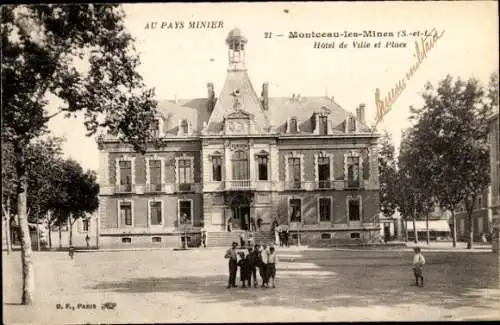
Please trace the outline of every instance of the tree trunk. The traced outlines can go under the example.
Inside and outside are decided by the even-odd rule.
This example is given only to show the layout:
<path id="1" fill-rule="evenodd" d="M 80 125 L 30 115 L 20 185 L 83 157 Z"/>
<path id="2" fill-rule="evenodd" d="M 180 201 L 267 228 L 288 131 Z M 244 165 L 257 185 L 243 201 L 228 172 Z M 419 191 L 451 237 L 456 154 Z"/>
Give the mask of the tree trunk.
<path id="1" fill-rule="evenodd" d="M 17 202 L 17 212 L 19 220 L 19 225 L 20 229 L 19 234 L 21 245 L 21 251 L 22 267 L 23 281 L 22 304 L 25 305 L 33 305 L 35 287 L 34 278 L 34 267 L 32 257 L 32 251 L 30 234 L 27 215 L 27 173 L 25 163 L 25 157 L 24 146 L 18 142 L 14 149 L 16 158 L 16 169 L 18 177 Z"/>
<path id="2" fill-rule="evenodd" d="M 405 242 L 408 242 L 409 238 L 408 230 L 408 226 L 407 224 L 406 217 L 404 221 L 405 235 Z"/>
<path id="3" fill-rule="evenodd" d="M 47 219 L 48 225 L 47 223 L 48 229 L 48 241 L 49 249 L 52 249 L 51 232 L 51 228 L 52 216 L 50 212 L 48 212 Z"/>
<path id="4" fill-rule="evenodd" d="M 73 247 L 72 242 L 72 229 L 73 223 L 71 221 L 71 213 L 70 216 L 68 218 L 69 241 L 69 248 L 72 248 Z"/>
<path id="5" fill-rule="evenodd" d="M 414 238 L 414 242 L 417 243 L 418 243 L 418 232 L 416 228 L 416 216 L 414 212 L 413 214 L 413 224 Z"/>
<path id="6" fill-rule="evenodd" d="M 59 226 L 58 228 L 59 242 L 59 249 L 62 249 L 62 236 L 61 221 L 58 222 Z"/>
<path id="7" fill-rule="evenodd" d="M 452 232 L 453 246 L 455 249 L 456 245 L 456 239 L 457 235 L 456 230 L 456 217 L 454 209 L 454 206 L 451 210 L 452 216 L 453 227 Z"/>
<path id="8" fill-rule="evenodd" d="M 474 227 L 472 214 L 472 210 L 470 213 L 469 212 L 467 217 L 468 225 L 468 238 L 467 249 L 471 249 L 473 248 L 474 232 L 473 233 Z"/>
<path id="9" fill-rule="evenodd" d="M 40 251 L 41 250 L 40 239 L 40 231 L 38 222 L 38 220 L 36 224 L 37 230 L 37 251 Z"/>
<path id="10" fill-rule="evenodd" d="M 429 222 L 429 217 L 427 212 L 426 214 L 426 237 L 427 235 L 426 241 L 429 246 L 430 243 L 430 239 Z"/>
<path id="11" fill-rule="evenodd" d="M 11 237 L 11 231 L 10 233 L 11 227 L 11 217 L 10 210 L 11 212 L 10 203 L 10 197 L 8 197 L 7 200 L 6 205 L 6 209 L 5 213 L 6 217 L 6 234 L 7 254 L 10 254 L 12 250 Z"/>

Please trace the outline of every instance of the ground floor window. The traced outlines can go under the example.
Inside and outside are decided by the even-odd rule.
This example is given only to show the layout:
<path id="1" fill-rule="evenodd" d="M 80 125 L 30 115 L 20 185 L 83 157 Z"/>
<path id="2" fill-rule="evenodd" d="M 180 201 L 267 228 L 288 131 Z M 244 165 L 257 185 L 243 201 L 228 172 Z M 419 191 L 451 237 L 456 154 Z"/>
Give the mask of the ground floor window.
<path id="1" fill-rule="evenodd" d="M 193 219 L 192 212 L 192 200 L 180 200 L 178 201 L 179 211 L 179 220 L 182 225 L 192 224 Z"/>
<path id="2" fill-rule="evenodd" d="M 319 204 L 318 202 L 319 208 L 319 212 L 320 222 L 327 222 L 331 221 L 331 199 L 327 197 L 323 197 L 325 198 L 319 198 Z"/>
<path id="3" fill-rule="evenodd" d="M 301 222 L 301 200 L 299 199 L 290 199 L 289 201 L 289 205 L 290 221 L 293 222 Z"/>
<path id="4" fill-rule="evenodd" d="M 149 206 L 150 222 L 153 226 L 162 224 L 162 202 L 160 201 L 151 201 L 150 203 L 149 201 Z"/>
<path id="5" fill-rule="evenodd" d="M 132 212 L 132 203 L 130 202 L 123 202 L 123 201 L 119 203 L 120 217 L 120 224 L 123 225 L 128 226 L 132 226 L 133 221 L 131 220 L 133 219 Z"/>
<path id="6" fill-rule="evenodd" d="M 82 219 L 82 231 L 84 232 L 88 232 L 89 230 L 90 223 L 90 219 L 86 218 L 84 219 Z"/>

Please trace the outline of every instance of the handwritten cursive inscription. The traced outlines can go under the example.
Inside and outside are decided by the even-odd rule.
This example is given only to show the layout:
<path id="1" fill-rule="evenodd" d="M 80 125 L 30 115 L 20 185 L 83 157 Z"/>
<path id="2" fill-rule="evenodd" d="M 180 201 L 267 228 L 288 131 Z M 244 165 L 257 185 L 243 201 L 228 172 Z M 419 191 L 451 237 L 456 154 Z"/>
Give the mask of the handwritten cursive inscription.
<path id="1" fill-rule="evenodd" d="M 430 33 L 420 38 L 420 42 L 415 41 L 415 53 L 416 61 L 410 68 L 404 77 L 397 81 L 395 85 L 387 94 L 387 96 L 382 99 L 380 89 L 376 87 L 375 94 L 375 100 L 377 111 L 375 119 L 375 124 L 378 124 L 389 111 L 390 111 L 391 107 L 406 87 L 406 83 L 410 80 L 418 69 L 420 65 L 428 55 L 429 51 L 434 47 L 436 43 L 443 35 L 445 31 L 442 31 L 440 35 L 435 28 L 430 31 Z"/>

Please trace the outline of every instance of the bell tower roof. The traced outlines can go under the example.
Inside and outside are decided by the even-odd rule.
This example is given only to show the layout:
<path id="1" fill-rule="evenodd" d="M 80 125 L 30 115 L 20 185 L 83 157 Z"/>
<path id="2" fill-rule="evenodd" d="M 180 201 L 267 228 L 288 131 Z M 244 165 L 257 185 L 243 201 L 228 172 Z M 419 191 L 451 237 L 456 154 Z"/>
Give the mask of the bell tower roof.
<path id="1" fill-rule="evenodd" d="M 235 41 L 243 43 L 247 43 L 248 41 L 242 34 L 239 28 L 233 28 L 229 33 L 226 39 L 226 43 L 231 46 L 231 44 Z"/>

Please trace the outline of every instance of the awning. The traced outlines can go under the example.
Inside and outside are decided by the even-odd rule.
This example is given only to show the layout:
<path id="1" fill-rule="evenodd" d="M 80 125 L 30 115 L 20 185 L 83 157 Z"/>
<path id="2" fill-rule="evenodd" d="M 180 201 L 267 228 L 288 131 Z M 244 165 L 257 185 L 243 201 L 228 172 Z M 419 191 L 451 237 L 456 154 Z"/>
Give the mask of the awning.
<path id="1" fill-rule="evenodd" d="M 431 231 L 446 232 L 450 232 L 450 227 L 447 221 L 448 220 L 429 220 L 429 230 Z M 426 225 L 426 221 L 419 220 L 415 222 L 417 231 L 426 231 L 427 229 Z M 413 221 L 407 221 L 407 227 L 408 231 L 412 231 L 414 230 L 413 225 Z"/>

